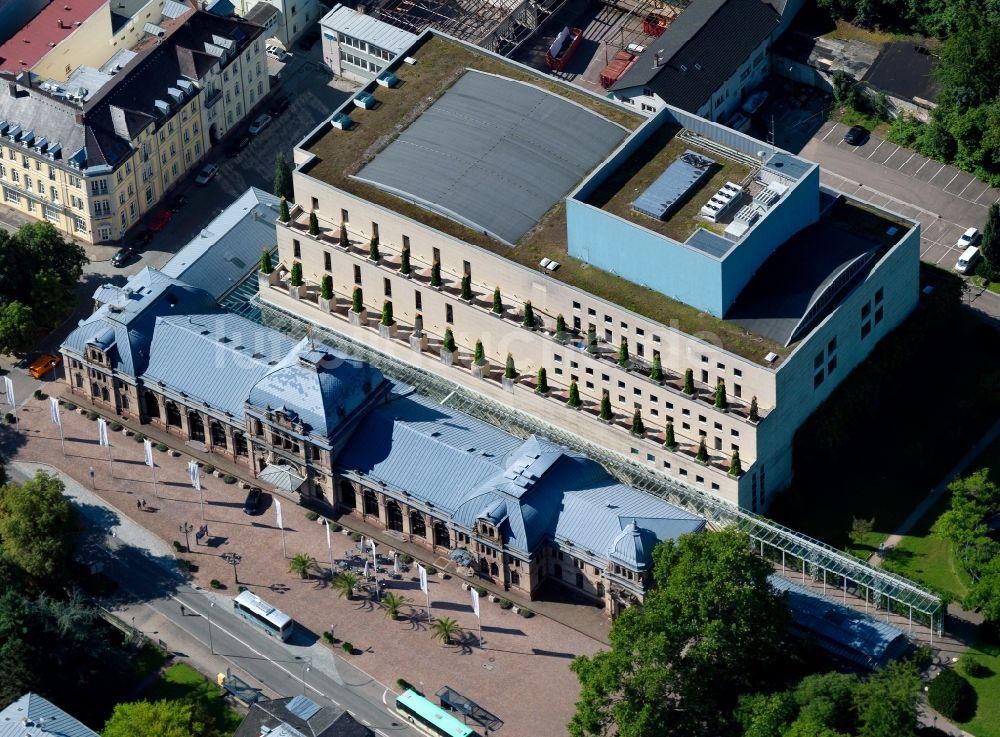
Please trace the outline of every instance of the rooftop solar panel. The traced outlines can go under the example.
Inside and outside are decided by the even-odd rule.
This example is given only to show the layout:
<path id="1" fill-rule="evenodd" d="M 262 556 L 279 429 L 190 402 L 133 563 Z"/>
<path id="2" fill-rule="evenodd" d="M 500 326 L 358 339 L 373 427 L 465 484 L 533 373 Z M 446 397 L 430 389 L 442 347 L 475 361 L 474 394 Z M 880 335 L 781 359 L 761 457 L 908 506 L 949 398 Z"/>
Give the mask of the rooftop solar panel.
<path id="1" fill-rule="evenodd" d="M 576 103 L 526 83 L 468 69 L 458 81 L 358 173 L 356 177 L 512 245 L 531 228 L 627 135 L 626 129 Z"/>

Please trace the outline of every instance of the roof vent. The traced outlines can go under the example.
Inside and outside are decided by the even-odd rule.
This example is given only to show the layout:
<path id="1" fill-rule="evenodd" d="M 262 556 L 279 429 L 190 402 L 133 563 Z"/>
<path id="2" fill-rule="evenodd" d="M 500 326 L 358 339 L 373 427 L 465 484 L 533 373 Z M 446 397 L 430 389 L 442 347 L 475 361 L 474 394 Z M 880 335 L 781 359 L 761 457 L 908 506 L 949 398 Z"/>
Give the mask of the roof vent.
<path id="1" fill-rule="evenodd" d="M 686 72 L 688 71 L 688 67 L 686 65 L 682 64 L 679 67 L 682 72 Z"/>
<path id="2" fill-rule="evenodd" d="M 695 63 L 694 66 L 695 69 L 699 71 L 703 70 L 702 69 L 702 65 L 701 67 L 700 63 Z"/>
<path id="3" fill-rule="evenodd" d="M 772 351 L 767 353 L 764 358 L 765 361 L 770 364 L 774 363 L 779 357 L 779 355 Z"/>

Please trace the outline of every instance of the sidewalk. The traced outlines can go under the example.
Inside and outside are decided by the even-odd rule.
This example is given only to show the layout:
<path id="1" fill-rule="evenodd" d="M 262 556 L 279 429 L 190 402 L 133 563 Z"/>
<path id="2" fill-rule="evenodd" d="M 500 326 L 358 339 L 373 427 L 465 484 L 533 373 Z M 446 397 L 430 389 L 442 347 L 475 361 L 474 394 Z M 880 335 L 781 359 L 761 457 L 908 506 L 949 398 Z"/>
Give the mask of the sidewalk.
<path id="1" fill-rule="evenodd" d="M 455 688 L 505 720 L 504 735 L 563 735 L 580 688 L 568 666 L 575 655 L 596 653 L 604 644 L 543 616 L 526 619 L 483 600 L 481 625 L 486 649 L 478 647 L 479 621 L 472 612 L 470 597 L 455 577 L 445 581 L 433 576 L 429 582 L 432 615 L 456 619 L 466 633 L 460 645 L 446 648 L 431 638 L 423 617 L 426 601 L 413 571 L 388 589 L 409 599 L 403 613 L 411 615 L 393 622 L 369 601 L 347 601 L 330 590 L 328 571 L 330 556 L 324 527 L 308 520 L 305 509 L 282 499 L 283 536 L 275 524 L 274 500 L 267 499 L 259 516 L 247 516 L 241 511 L 245 491 L 209 475 L 203 479 L 205 505 L 202 517 L 199 493 L 192 489 L 187 475 L 188 458 L 203 458 L 225 471 L 232 465 L 184 446 L 181 458 L 155 452 L 157 491 L 152 488 L 150 469 L 143 464 L 143 446 L 121 433 L 112 434 L 113 476 L 105 449 L 97 445 L 97 425 L 76 412 L 62 411 L 67 455 L 61 453 L 58 429 L 50 423 L 48 403 L 31 400 L 21 410 L 21 427 L 27 442 L 15 451 L 13 460 L 54 464 L 79 484 L 90 486 L 88 471 L 93 466 L 95 493 L 123 517 L 157 539 L 158 550 L 169 549 L 169 540 L 184 542 L 181 524 L 208 525 L 209 537 L 199 545 L 190 534 L 192 553 L 182 556 L 199 566 L 191 579 L 205 590 L 214 578 L 227 588 L 213 595 L 234 596 L 233 568 L 220 557 L 223 552 L 241 553 L 238 582 L 292 615 L 313 638 L 328 630 L 355 646 L 348 660 L 382 683 L 393 684 L 400 676 L 431 694 L 444 684 Z M 302 552 L 318 560 L 317 573 L 306 581 L 289 573 L 287 557 L 282 555 L 282 537 L 288 558 Z M 335 534 L 331 539 L 333 556 L 340 558 L 356 544 L 347 536 Z M 139 498 L 148 502 L 144 511 L 136 505 Z M 144 426 L 140 430 L 152 439 L 157 437 Z M 314 647 L 330 652 L 320 640 Z M 346 657 L 336 650 L 335 663 Z M 398 540 L 389 545 L 402 549 Z"/>

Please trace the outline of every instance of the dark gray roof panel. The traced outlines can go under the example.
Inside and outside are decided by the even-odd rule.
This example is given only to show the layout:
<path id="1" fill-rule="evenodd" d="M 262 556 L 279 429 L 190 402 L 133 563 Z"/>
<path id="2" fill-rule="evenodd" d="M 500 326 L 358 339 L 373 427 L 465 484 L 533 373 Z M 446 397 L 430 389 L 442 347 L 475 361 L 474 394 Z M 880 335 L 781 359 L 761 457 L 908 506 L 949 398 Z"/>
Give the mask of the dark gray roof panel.
<path id="1" fill-rule="evenodd" d="M 632 204 L 634 210 L 659 220 L 663 219 L 668 215 L 685 199 L 687 194 L 711 171 L 716 162 L 709 158 L 689 149 L 679 156 L 667 168 L 649 187 L 640 194 Z"/>
<path id="2" fill-rule="evenodd" d="M 626 129 L 567 99 L 521 82 L 470 70 L 357 174 L 358 178 L 512 244 L 516 242 L 627 135 Z"/>
<path id="3" fill-rule="evenodd" d="M 759 0 L 694 0 L 653 44 L 648 47 L 636 64 L 611 88 L 615 91 L 638 87 L 649 87 L 666 103 L 690 112 L 697 112 L 711 96 L 750 56 L 753 52 L 779 25 L 779 14 L 769 5 Z M 658 54 L 660 62 L 659 68 L 654 65 Z"/>
<path id="4" fill-rule="evenodd" d="M 937 81 L 934 75 L 938 60 L 925 46 L 908 41 L 884 44 L 875 61 L 864 75 L 863 80 L 875 88 L 897 97 L 910 100 L 918 98 L 932 102 L 936 101 L 938 89 Z"/>
<path id="5" fill-rule="evenodd" d="M 698 228 L 688 239 L 685 244 L 716 258 L 721 258 L 734 246 L 733 242 L 709 230 L 702 228 Z"/>

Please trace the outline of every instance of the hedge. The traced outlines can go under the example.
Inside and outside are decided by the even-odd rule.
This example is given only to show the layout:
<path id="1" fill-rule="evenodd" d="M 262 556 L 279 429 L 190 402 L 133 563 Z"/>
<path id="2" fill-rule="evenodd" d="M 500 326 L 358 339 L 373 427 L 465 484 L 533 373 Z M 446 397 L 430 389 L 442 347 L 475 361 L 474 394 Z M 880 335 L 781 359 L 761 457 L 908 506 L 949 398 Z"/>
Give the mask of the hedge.
<path id="1" fill-rule="evenodd" d="M 956 719 L 962 722 L 970 712 L 974 703 L 975 693 L 968 681 L 953 669 L 945 669 L 931 682 L 928 691 L 928 700 L 931 706 L 948 719 Z"/>

